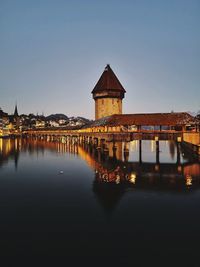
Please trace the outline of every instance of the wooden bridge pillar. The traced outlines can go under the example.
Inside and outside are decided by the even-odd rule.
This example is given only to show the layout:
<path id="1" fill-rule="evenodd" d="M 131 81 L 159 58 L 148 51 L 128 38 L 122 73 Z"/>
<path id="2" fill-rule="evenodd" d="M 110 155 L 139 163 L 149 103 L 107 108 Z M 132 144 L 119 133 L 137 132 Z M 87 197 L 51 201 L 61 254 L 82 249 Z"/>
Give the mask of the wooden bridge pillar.
<path id="1" fill-rule="evenodd" d="M 97 148 L 97 152 L 98 162 L 101 162 L 101 147 L 99 145 Z"/>
<path id="2" fill-rule="evenodd" d="M 105 144 L 105 139 L 100 139 L 100 146 L 103 151 Z"/>
<path id="3" fill-rule="evenodd" d="M 79 135 L 79 144 L 81 145 L 83 142 L 83 136 Z"/>
<path id="4" fill-rule="evenodd" d="M 126 141 L 124 144 L 124 160 L 127 161 L 128 161 L 129 157 L 129 149 L 128 144 Z"/>
<path id="5" fill-rule="evenodd" d="M 106 160 L 109 156 L 109 150 L 106 144 L 105 144 L 103 148 L 103 152 Z"/>
<path id="6" fill-rule="evenodd" d="M 94 146 L 97 147 L 98 147 L 98 138 L 95 137 L 93 143 L 94 141 Z"/>
<path id="7" fill-rule="evenodd" d="M 79 143 L 79 136 L 77 135 L 75 141 L 77 146 Z"/>
<path id="8" fill-rule="evenodd" d="M 142 163 L 142 140 L 139 140 L 139 163 Z"/>
<path id="9" fill-rule="evenodd" d="M 92 145 L 93 144 L 93 140 L 91 136 L 89 138 L 89 144 Z"/>
<path id="10" fill-rule="evenodd" d="M 64 144 L 65 142 L 65 137 L 63 136 L 61 136 L 61 143 Z"/>
<path id="11" fill-rule="evenodd" d="M 157 139 L 156 144 L 156 162 L 158 165 L 160 160 L 159 159 L 159 142 Z"/>
<path id="12" fill-rule="evenodd" d="M 113 144 L 113 149 L 112 147 L 113 153 L 113 158 L 116 158 L 117 147 L 114 141 Z"/>
<path id="13" fill-rule="evenodd" d="M 200 143 L 197 147 L 197 153 L 200 157 Z"/>
<path id="14" fill-rule="evenodd" d="M 177 164 L 180 164 L 180 142 L 177 142 Z"/>
<path id="15" fill-rule="evenodd" d="M 82 136 L 82 144 L 85 144 L 86 140 L 85 141 L 85 136 Z"/>

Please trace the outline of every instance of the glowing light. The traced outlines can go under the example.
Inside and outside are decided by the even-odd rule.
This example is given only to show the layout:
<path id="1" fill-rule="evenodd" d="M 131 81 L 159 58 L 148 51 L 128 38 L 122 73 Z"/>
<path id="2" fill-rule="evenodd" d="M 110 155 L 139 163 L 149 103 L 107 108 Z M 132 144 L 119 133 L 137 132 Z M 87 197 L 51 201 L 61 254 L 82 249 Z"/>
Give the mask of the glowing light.
<path id="1" fill-rule="evenodd" d="M 151 152 L 154 152 L 155 150 L 155 141 L 151 140 Z"/>
<path id="2" fill-rule="evenodd" d="M 177 169 L 178 169 L 178 172 L 182 172 L 182 166 L 180 164 Z"/>
<path id="3" fill-rule="evenodd" d="M 186 175 L 186 184 L 187 186 L 191 186 L 192 184 L 192 176 L 190 175 Z"/>
<path id="4" fill-rule="evenodd" d="M 134 184 L 136 183 L 136 174 L 134 173 L 132 173 L 130 177 L 130 182 Z"/>
<path id="5" fill-rule="evenodd" d="M 16 138 L 15 140 L 15 148 L 16 150 L 18 146 L 18 142 Z"/>
<path id="6" fill-rule="evenodd" d="M 157 141 L 159 140 L 159 137 L 157 136 L 155 136 L 154 140 Z"/>
<path id="7" fill-rule="evenodd" d="M 1 138 L 0 139 L 0 152 L 4 151 L 3 150 L 3 142 Z"/>
<path id="8" fill-rule="evenodd" d="M 119 184 L 120 182 L 120 176 L 118 175 L 116 175 L 116 181 L 115 179 L 116 184 Z"/>
<path id="9" fill-rule="evenodd" d="M 130 142 L 130 151 L 135 151 L 137 148 L 137 142 L 134 140 Z"/>
<path id="10" fill-rule="evenodd" d="M 177 137 L 177 142 L 181 142 L 182 140 L 182 138 L 181 137 Z"/>
<path id="11" fill-rule="evenodd" d="M 159 165 L 157 163 L 155 166 L 155 171 L 159 171 Z"/>

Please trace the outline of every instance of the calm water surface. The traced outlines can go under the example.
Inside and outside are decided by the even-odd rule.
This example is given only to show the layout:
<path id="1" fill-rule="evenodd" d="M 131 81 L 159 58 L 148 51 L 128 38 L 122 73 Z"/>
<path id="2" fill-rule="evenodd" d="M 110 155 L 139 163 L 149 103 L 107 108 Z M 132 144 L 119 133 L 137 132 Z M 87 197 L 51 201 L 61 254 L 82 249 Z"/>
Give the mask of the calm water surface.
<path id="1" fill-rule="evenodd" d="M 24 262 L 29 266 L 49 266 L 50 262 L 57 266 L 191 266 L 200 266 L 200 171 L 200 163 L 198 159 L 188 154 L 181 146 L 171 142 L 161 141 L 159 145 L 159 155 L 156 151 L 156 145 L 154 141 L 142 141 L 142 145 L 137 141 L 133 141 L 128 144 L 116 143 L 113 151 L 113 144 L 108 144 L 109 154 L 104 154 L 87 145 L 81 145 L 31 140 L 0 140 L 0 254 L 7 260 L 3 266 L 19 266 Z"/>

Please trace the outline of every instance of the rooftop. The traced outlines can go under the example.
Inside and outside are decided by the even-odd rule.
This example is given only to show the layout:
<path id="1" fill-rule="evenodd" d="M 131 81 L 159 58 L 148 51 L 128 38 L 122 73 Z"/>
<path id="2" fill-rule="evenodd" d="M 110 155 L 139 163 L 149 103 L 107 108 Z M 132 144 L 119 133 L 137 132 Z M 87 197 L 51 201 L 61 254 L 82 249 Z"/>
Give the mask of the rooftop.
<path id="1" fill-rule="evenodd" d="M 135 114 L 123 114 L 118 115 L 118 114 L 102 118 L 93 122 L 90 127 L 106 126 L 110 126 L 131 125 L 156 126 L 155 125 L 171 126 L 180 125 L 192 124 L 196 123 L 194 117 L 189 114 L 185 112 L 173 112 L 169 113 L 157 113 Z"/>
<path id="2" fill-rule="evenodd" d="M 109 64 L 105 67 L 104 71 L 101 76 L 94 88 L 92 92 L 93 93 L 95 93 L 101 91 L 105 91 L 109 90 L 118 91 L 125 93 L 126 92 L 124 88 L 123 87 L 115 74 L 111 68 Z"/>

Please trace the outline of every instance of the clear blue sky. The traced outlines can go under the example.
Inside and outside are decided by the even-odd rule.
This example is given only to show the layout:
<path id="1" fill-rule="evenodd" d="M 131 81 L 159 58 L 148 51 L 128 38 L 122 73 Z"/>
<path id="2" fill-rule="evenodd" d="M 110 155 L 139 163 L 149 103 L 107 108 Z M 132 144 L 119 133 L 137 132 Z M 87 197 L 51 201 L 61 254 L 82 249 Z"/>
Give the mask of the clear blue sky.
<path id="1" fill-rule="evenodd" d="M 10 113 L 14 111 L 14 105 L 17 100 L 19 113 L 43 113 L 47 115 L 53 113 L 64 113 L 69 116 L 82 116 L 94 119 L 94 101 L 91 94 L 92 90 L 103 71 L 105 66 L 108 62 L 127 91 L 124 101 L 124 113 L 160 112 L 181 111 L 200 111 L 200 0 L 83 0 L 0 0 L 0 107 L 5 111 Z"/>

